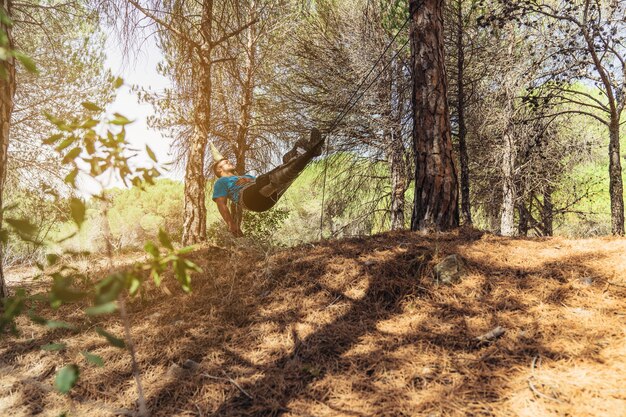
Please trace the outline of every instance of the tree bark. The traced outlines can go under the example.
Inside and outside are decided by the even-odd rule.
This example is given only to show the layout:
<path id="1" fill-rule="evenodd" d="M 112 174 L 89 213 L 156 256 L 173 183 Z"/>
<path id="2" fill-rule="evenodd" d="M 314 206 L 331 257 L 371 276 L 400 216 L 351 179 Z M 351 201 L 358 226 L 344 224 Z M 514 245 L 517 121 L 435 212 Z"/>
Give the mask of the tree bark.
<path id="1" fill-rule="evenodd" d="M 542 226 L 544 236 L 553 236 L 553 212 L 554 208 L 552 198 L 553 189 L 550 185 L 544 190 L 543 199 L 543 203 L 542 210 L 541 214 L 543 227 Z"/>
<path id="2" fill-rule="evenodd" d="M 2 228 L 3 212 L 3 201 L 4 189 L 7 171 L 8 155 L 9 135 L 11 116 L 13 108 L 16 84 L 14 58 L 8 57 L 0 63 L 7 77 L 4 78 L 0 77 L 0 229 Z M 2 265 L 3 261 L 3 245 L 0 243 L 0 298 L 6 297 L 8 293 Z M 0 32 L 4 32 L 7 36 L 8 44 L 8 49 L 12 49 L 13 43 L 11 31 L 10 27 L 0 21 Z M 10 18 L 12 10 L 12 0 L 1 0 L 0 6 L 5 14 Z"/>
<path id="3" fill-rule="evenodd" d="M 254 24 L 247 28 L 246 59 L 240 107 L 240 115 L 237 127 L 235 150 L 236 164 L 236 172 L 242 175 L 246 173 L 246 163 L 247 153 L 249 149 L 248 139 L 248 135 L 250 128 L 254 95 L 256 63 L 256 25 Z M 230 205 L 234 221 L 239 225 L 241 225 L 243 215 L 242 210 L 240 205 L 234 203 Z M 252 1 L 250 5 L 251 14 L 256 14 L 256 2 Z"/>
<path id="4" fill-rule="evenodd" d="M 183 244 L 187 245 L 201 242 L 206 239 L 206 206 L 205 202 L 206 186 L 206 179 L 204 170 L 205 156 L 211 120 L 212 72 L 211 52 L 213 47 L 211 43 L 212 35 L 213 11 L 213 0 L 204 0 L 202 7 L 202 23 L 201 32 L 205 41 L 199 61 L 198 78 L 197 83 L 199 87 L 196 91 L 194 99 L 194 126 L 185 173 L 184 201 Z"/>
<path id="5" fill-rule="evenodd" d="M 518 227 L 518 234 L 521 236 L 528 236 L 529 226 L 530 214 L 524 202 L 522 200 L 518 205 L 518 214 L 519 218 Z"/>
<path id="6" fill-rule="evenodd" d="M 622 171 L 620 157 L 620 134 L 619 117 L 612 117 L 609 129 L 610 136 L 609 147 L 609 186 L 611 213 L 611 230 L 613 235 L 624 235 L 625 231 L 624 226 L 624 203 L 623 190 Z"/>
<path id="7" fill-rule="evenodd" d="M 514 176 L 515 148 L 514 142 L 509 126 L 503 136 L 504 142 L 502 158 L 502 186 L 503 198 L 500 223 L 500 231 L 502 236 L 515 236 L 515 229 L 514 217 L 515 209 L 515 191 Z"/>
<path id="8" fill-rule="evenodd" d="M 444 63 L 443 22 L 442 12 L 443 0 L 410 0 L 409 5 L 412 19 L 410 36 L 413 74 L 412 102 L 413 108 L 413 141 L 415 153 L 415 194 L 411 225 L 411 230 L 446 230 L 457 227 L 459 223 L 458 196 L 458 181 L 453 159 L 450 122 L 447 99 L 447 82 Z"/>
<path id="9" fill-rule="evenodd" d="M 465 111 L 466 101 L 464 89 L 464 67 L 465 63 L 463 39 L 464 30 L 462 8 L 462 1 L 459 0 L 457 10 L 457 29 L 456 38 L 457 60 L 457 103 L 459 154 L 460 169 L 461 173 L 460 179 L 461 187 L 461 216 L 463 224 L 470 227 L 472 224 L 470 198 L 470 184 L 469 161 L 466 139 L 467 132 L 464 109 Z"/>
<path id="10" fill-rule="evenodd" d="M 401 133 L 399 127 L 393 127 L 390 131 L 390 141 L 391 149 L 390 156 L 391 192 L 390 217 L 391 217 L 391 230 L 403 230 L 405 222 L 404 212 L 405 210 L 405 194 L 407 186 L 406 171 L 406 162 L 404 158 L 404 147 L 402 143 Z"/>
<path id="11" fill-rule="evenodd" d="M 403 230 L 405 227 L 405 195 L 407 187 L 407 169 L 405 157 L 405 148 L 402 136 L 402 118 L 405 112 L 405 102 L 403 94 L 405 89 L 403 82 L 404 78 L 402 63 L 398 60 L 394 60 L 391 64 L 388 72 L 387 70 L 388 78 L 385 83 L 388 87 L 385 92 L 386 97 L 381 98 L 387 102 L 387 110 L 385 116 L 388 126 L 387 131 L 389 147 L 388 148 L 388 157 L 391 186 L 390 211 L 390 230 Z M 396 53 L 392 51 L 389 53 Z"/>

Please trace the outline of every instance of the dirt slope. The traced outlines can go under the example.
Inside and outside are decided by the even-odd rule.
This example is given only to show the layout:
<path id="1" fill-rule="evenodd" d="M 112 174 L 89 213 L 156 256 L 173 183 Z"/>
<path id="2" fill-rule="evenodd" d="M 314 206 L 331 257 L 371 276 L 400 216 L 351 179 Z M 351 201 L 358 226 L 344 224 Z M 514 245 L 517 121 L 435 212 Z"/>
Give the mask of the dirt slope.
<path id="1" fill-rule="evenodd" d="M 195 277 L 193 295 L 184 295 L 170 283 L 171 297 L 155 290 L 131 304 L 132 323 L 149 409 L 157 416 L 571 416 L 626 416 L 626 239 L 563 240 L 508 239 L 473 233 L 424 237 L 407 231 L 292 248 L 264 259 L 241 250 L 203 249 L 193 255 L 206 271 Z M 128 413 L 135 408 L 136 393 L 127 353 L 109 346 L 92 333 L 74 334 L 63 329 L 46 335 L 24 322 L 26 329 L 20 338 L 0 342 L 0 415 L 57 415 L 64 410 L 75 416 L 104 416 Z M 83 366 L 80 382 L 69 399 L 50 391 L 55 367 L 74 362 L 83 364 L 80 351 L 87 348 L 106 358 L 105 368 Z M 439 287 L 432 280 L 433 266 L 448 254 L 457 253 L 467 260 L 469 274 L 459 285 Z M 474 338 L 500 325 L 507 331 L 496 342 L 481 344 Z M 51 341 L 64 341 L 69 349 L 59 353 L 42 352 L 38 346 Z M 65 306 L 57 316 L 78 323 L 85 323 L 85 319 Z M 202 364 L 199 370 L 189 371 L 179 368 L 187 358 Z M 121 335 L 120 323 L 109 320 L 107 329 Z"/>

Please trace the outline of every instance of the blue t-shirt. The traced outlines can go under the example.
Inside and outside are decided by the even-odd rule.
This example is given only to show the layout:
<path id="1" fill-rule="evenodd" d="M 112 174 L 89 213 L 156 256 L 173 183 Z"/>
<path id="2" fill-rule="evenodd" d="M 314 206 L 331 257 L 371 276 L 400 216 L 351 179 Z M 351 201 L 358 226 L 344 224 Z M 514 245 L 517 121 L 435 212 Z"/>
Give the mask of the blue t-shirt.
<path id="1" fill-rule="evenodd" d="M 250 175 L 244 175 L 242 176 L 235 176 L 221 177 L 215 182 L 212 196 L 213 200 L 220 197 L 226 197 L 237 203 L 239 199 L 239 192 L 243 186 L 239 186 L 235 184 L 240 178 L 248 178 L 255 179 L 255 177 Z"/>

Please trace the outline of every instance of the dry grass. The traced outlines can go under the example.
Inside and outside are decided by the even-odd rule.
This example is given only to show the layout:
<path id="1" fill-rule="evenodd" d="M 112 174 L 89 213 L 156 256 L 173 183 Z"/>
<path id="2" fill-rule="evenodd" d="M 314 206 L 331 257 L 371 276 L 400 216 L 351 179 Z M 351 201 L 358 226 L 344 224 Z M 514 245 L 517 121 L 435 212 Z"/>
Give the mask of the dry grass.
<path id="1" fill-rule="evenodd" d="M 414 233 L 390 233 L 369 238 L 344 240 L 293 248 L 262 260 L 243 250 L 202 249 L 193 255 L 206 271 L 195 278 L 193 295 L 184 295 L 170 283 L 171 298 L 155 290 L 130 304 L 132 323 L 150 411 L 157 416 L 554 416 L 626 416 L 626 240 L 507 239 L 473 233 L 424 237 Z M 74 334 L 63 329 L 49 335 L 25 322 L 22 337 L 0 343 L 0 415 L 57 415 L 64 410 L 78 416 L 104 416 L 128 413 L 135 408 L 136 394 L 127 353 L 109 346 L 92 332 Z M 87 348 L 105 357 L 105 368 L 82 367 L 81 380 L 69 398 L 50 391 L 55 367 L 72 362 L 83 363 L 79 351 Z M 453 287 L 438 287 L 431 279 L 433 265 L 451 252 L 466 258 L 470 275 Z M 492 344 L 479 344 L 474 338 L 499 325 L 507 332 Z M 56 316 L 86 326 L 95 326 L 66 306 Z M 68 349 L 59 353 L 41 352 L 39 345 L 58 340 L 68 343 Z M 176 368 L 189 358 L 202 364 L 201 369 L 193 372 Z M 121 334 L 121 325 L 115 320 L 106 323 L 108 330 Z M 227 379 L 236 381 L 252 400 Z"/>

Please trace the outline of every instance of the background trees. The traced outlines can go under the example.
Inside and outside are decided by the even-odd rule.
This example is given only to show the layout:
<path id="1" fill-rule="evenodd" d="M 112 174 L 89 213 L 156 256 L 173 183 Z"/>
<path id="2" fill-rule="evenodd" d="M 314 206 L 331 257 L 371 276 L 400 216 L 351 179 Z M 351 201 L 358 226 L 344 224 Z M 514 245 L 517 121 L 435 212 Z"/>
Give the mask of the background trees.
<path id="1" fill-rule="evenodd" d="M 624 212 L 623 185 L 620 146 L 620 127 L 623 123 L 622 116 L 626 100 L 626 25 L 624 19 L 626 12 L 626 1 L 597 1 L 585 0 L 580 2 L 565 1 L 532 3 L 523 1 L 516 1 L 504 7 L 501 14 L 496 15 L 501 19 L 515 19 L 526 26 L 532 39 L 539 40 L 538 49 L 549 58 L 542 74 L 535 80 L 535 85 L 540 85 L 542 95 L 550 98 L 554 110 L 549 116 L 574 113 L 591 117 L 606 126 L 608 133 L 608 153 L 609 191 L 611 206 L 611 233 L 618 235 L 624 235 Z M 590 94 L 583 86 L 593 85 L 595 91 Z"/>
<path id="2" fill-rule="evenodd" d="M 118 23 L 120 40 L 129 47 L 138 47 L 154 28 L 164 59 L 158 70 L 170 79 L 172 87 L 164 91 L 141 91 L 141 98 L 157 108 L 150 124 L 175 138 L 179 166 L 185 170 L 184 226 L 180 238 L 188 242 L 206 240 L 206 227 L 218 220 L 211 211 L 207 142 L 212 141 L 244 171 L 263 172 L 280 162 L 281 153 L 316 125 L 328 133 L 328 157 L 311 167 L 296 195 L 288 195 L 290 213 L 283 224 L 293 239 L 275 234 L 281 242 L 298 242 L 314 238 L 318 215 L 323 211 L 325 236 L 362 234 L 409 227 L 406 201 L 413 201 L 419 217 L 443 208 L 453 219 L 457 197 L 463 223 L 504 234 L 619 233 L 619 142 L 623 103 L 623 23 L 619 18 L 625 2 L 506 4 L 495 1 L 450 1 L 442 12 L 445 71 L 437 74 L 448 86 L 447 111 L 437 99 L 438 114 L 449 114 L 452 144 L 440 134 L 445 153 L 439 174 L 430 169 L 424 138 L 433 132 L 449 129 L 443 119 L 430 129 L 423 105 L 416 106 L 419 122 L 414 126 L 411 100 L 412 78 L 421 79 L 427 72 L 412 68 L 409 42 L 409 4 L 405 1 L 382 2 L 359 0 L 301 2 L 297 1 L 232 0 L 224 2 L 158 1 L 106 2 L 98 6 Z M 30 190 L 58 187 L 57 194 L 32 193 L 22 210 L 44 205 L 51 214 L 64 206 L 61 181 L 68 173 L 59 168 L 53 148 L 38 146 L 46 131 L 43 111 L 49 107 L 67 115 L 81 113 L 80 101 L 107 99 L 101 87 L 110 77 L 103 68 L 103 36 L 97 14 L 82 1 L 46 4 L 23 2 L 12 6 L 14 46 L 40 63 L 38 76 L 18 65 L 8 162 L 9 190 L 4 192 L 5 201 L 22 202 Z M 140 219 L 133 236 L 155 234 L 154 225 L 166 221 L 158 209 L 148 204 L 139 211 L 118 214 Z M 447 192 L 427 203 L 428 178 L 451 176 L 453 163 L 458 169 L 458 186 L 440 184 Z M 601 138 L 610 138 L 611 159 L 600 154 Z M 55 222 L 50 232 L 56 234 L 64 217 L 45 216 Z M 419 96 L 432 99 L 431 85 Z M 324 177 L 328 183 L 323 196 L 321 190 Z M 133 246 L 128 237 L 120 245 Z"/>

